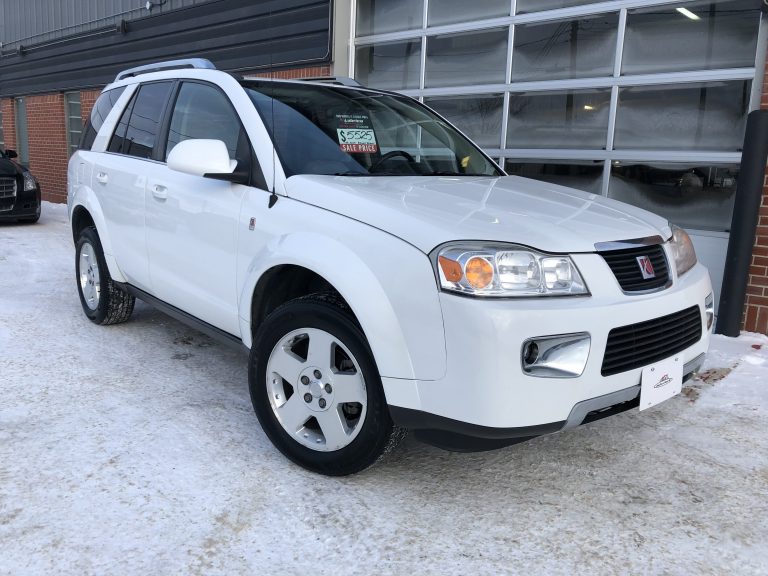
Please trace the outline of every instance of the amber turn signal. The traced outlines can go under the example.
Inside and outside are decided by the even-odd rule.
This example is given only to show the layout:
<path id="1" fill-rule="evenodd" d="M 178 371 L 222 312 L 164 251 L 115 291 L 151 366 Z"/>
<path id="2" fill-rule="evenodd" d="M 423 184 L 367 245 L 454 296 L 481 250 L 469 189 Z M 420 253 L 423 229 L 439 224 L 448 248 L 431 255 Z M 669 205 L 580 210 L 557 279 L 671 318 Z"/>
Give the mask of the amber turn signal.
<path id="1" fill-rule="evenodd" d="M 478 290 L 488 287 L 492 282 L 494 273 L 493 266 L 486 259 L 479 257 L 472 257 L 467 262 L 465 266 L 465 275 L 468 283 L 474 288 Z"/>
<path id="2" fill-rule="evenodd" d="M 438 259 L 440 267 L 446 280 L 455 283 L 460 281 L 462 277 L 462 272 L 461 265 L 457 262 L 441 255 Z"/>

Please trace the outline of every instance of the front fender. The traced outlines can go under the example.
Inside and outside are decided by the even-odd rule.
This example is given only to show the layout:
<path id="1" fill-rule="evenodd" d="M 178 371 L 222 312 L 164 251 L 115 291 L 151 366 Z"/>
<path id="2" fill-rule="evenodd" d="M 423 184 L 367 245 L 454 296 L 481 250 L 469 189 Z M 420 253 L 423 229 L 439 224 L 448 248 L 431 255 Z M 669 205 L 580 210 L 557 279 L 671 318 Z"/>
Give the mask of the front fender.
<path id="1" fill-rule="evenodd" d="M 332 237 L 310 232 L 295 232 L 277 238 L 255 256 L 247 270 L 240 298 L 240 320 L 243 339 L 247 346 L 251 346 L 251 315 L 252 295 L 259 279 L 273 267 L 287 264 L 304 267 L 323 277 L 339 292 L 349 305 L 366 334 L 380 373 L 384 377 L 403 379 L 436 380 L 445 376 L 446 356 L 442 314 L 435 280 L 428 257 L 417 249 L 389 235 L 366 227 L 366 234 L 358 235 L 354 243 L 343 243 Z"/>

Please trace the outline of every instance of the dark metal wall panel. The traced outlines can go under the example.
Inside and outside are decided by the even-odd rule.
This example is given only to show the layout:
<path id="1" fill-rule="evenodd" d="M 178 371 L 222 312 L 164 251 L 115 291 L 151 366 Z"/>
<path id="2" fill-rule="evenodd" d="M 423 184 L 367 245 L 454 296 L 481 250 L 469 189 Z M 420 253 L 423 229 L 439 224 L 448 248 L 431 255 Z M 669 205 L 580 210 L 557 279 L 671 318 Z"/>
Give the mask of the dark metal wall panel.
<path id="1" fill-rule="evenodd" d="M 166 12 L 206 2 L 211 0 L 166 0 L 164 4 L 147 9 L 145 0 L 1 0 L 0 5 L 0 41 L 6 49 L 14 49 L 20 44 L 27 46 L 52 40 L 75 33 L 79 33 L 96 28 L 116 24 L 121 20 L 134 20 L 148 15 Z M 161 0 L 155 0 L 159 5 Z"/>
<path id="2" fill-rule="evenodd" d="M 214 0 L 194 6 L 132 21 L 123 32 L 110 28 L 81 38 L 61 40 L 0 57 L 0 96 L 6 96 L 78 89 L 104 85 L 110 82 L 120 70 L 155 61 L 192 57 L 203 57 L 212 60 L 221 70 L 234 71 L 292 67 L 300 65 L 314 65 L 330 62 L 331 14 L 331 0 L 269 0 L 258 2 L 243 0 Z"/>

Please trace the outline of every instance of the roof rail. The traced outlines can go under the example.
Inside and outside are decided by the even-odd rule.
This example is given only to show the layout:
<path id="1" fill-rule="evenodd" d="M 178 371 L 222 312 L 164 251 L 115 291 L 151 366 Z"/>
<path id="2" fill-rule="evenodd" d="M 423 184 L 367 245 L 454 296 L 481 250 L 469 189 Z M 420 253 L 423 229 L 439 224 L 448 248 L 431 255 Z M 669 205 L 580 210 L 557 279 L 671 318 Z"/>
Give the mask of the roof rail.
<path id="1" fill-rule="evenodd" d="M 116 82 L 126 78 L 157 71 L 188 68 L 201 69 L 216 69 L 215 65 L 210 61 L 202 58 L 191 58 L 153 63 L 128 69 L 121 72 L 116 76 L 115 81 Z"/>
<path id="2" fill-rule="evenodd" d="M 351 87 L 365 87 L 355 79 L 348 77 L 340 77 L 315 77 L 305 78 L 301 79 L 302 81 L 324 83 L 341 85 Z"/>

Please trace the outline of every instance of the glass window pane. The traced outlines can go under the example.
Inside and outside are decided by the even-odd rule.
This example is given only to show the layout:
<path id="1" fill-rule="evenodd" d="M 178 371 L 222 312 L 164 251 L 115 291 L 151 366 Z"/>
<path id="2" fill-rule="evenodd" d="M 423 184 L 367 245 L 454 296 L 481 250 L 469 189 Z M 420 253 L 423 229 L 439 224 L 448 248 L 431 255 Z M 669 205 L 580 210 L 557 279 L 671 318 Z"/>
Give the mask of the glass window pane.
<path id="1" fill-rule="evenodd" d="M 500 93 L 476 96 L 460 96 L 425 98 L 425 104 L 431 107 L 456 126 L 480 146 L 496 148 L 500 147 L 503 104 L 503 97 Z"/>
<path id="2" fill-rule="evenodd" d="M 171 119 L 165 155 L 166 159 L 174 147 L 181 142 L 188 139 L 214 139 L 223 141 L 227 147 L 231 159 L 237 157 L 237 151 L 241 128 L 239 120 L 232 106 L 226 96 L 219 90 L 207 85 L 185 82 L 179 92 Z"/>
<path id="3" fill-rule="evenodd" d="M 751 81 L 724 81 L 716 83 L 624 88 L 620 90 L 614 146 L 618 149 L 640 149 L 738 151 L 742 146 L 749 101 Z"/>
<path id="4" fill-rule="evenodd" d="M 487 0 L 469 3 L 464 0 L 429 0 L 428 19 L 429 26 L 434 26 L 462 22 L 474 21 L 496 17 L 509 16 L 510 12 L 510 0 Z"/>
<path id="5" fill-rule="evenodd" d="M 516 14 L 520 14 L 577 6 L 579 6 L 594 3 L 601 0 L 517 0 Z"/>
<path id="6" fill-rule="evenodd" d="M 141 158 L 151 158 L 154 150 L 160 117 L 166 104 L 172 86 L 171 82 L 162 82 L 142 85 L 133 109 L 126 133 L 126 141 L 123 153 Z"/>
<path id="7" fill-rule="evenodd" d="M 686 228 L 725 231 L 730 228 L 739 170 L 738 164 L 713 166 L 704 166 L 692 164 L 613 162 L 609 187 L 609 197 L 629 203 L 662 215 L 674 223 Z"/>
<path id="8" fill-rule="evenodd" d="M 359 47 L 356 52 L 356 79 L 366 86 L 381 88 L 398 89 L 419 88 L 420 82 L 421 50 L 421 40 L 381 44 Z"/>
<path id="9" fill-rule="evenodd" d="M 628 11 L 622 67 L 622 74 L 656 73 L 683 70 L 710 69 L 754 66 L 760 13 L 757 3 L 747 0 L 740 0 L 733 2 L 697 2 L 673 6 L 662 6 Z"/>
<path id="10" fill-rule="evenodd" d="M 81 149 L 90 150 L 96 137 L 96 136 L 107 116 L 125 89 L 125 86 L 103 92 L 98 98 L 93 107 L 88 121 L 87 122 L 80 146 Z"/>
<path id="11" fill-rule="evenodd" d="M 399 31 L 418 28 L 422 28 L 423 14 L 423 0 L 358 0 L 357 9 L 357 15 L 356 36 L 362 36 Z"/>
<path id="12" fill-rule="evenodd" d="M 613 72 L 618 23 L 618 12 L 587 19 L 531 25 L 518 25 L 515 29 L 514 48 L 512 60 L 512 81 L 610 76 Z"/>
<path id="13" fill-rule="evenodd" d="M 610 89 L 600 89 L 559 92 L 534 92 L 510 94 L 507 139 L 507 148 L 563 148 L 604 149 L 606 145 L 610 98 Z"/>
<path id="14" fill-rule="evenodd" d="M 1 154 L 4 150 L 4 140 L 3 121 L 3 115 L 1 109 L 0 111 L 0 152 Z"/>
<path id="15" fill-rule="evenodd" d="M 569 187 L 601 195 L 604 162 L 600 160 L 587 160 L 583 161 L 569 160 L 529 160 L 507 159 L 504 164 L 505 171 L 510 175 L 524 177 Z"/>
<path id="16" fill-rule="evenodd" d="M 425 87 L 438 87 L 474 84 L 503 83 L 505 79 L 505 74 L 508 38 L 507 27 L 488 31 L 436 36 L 427 38 L 426 72 Z"/>

